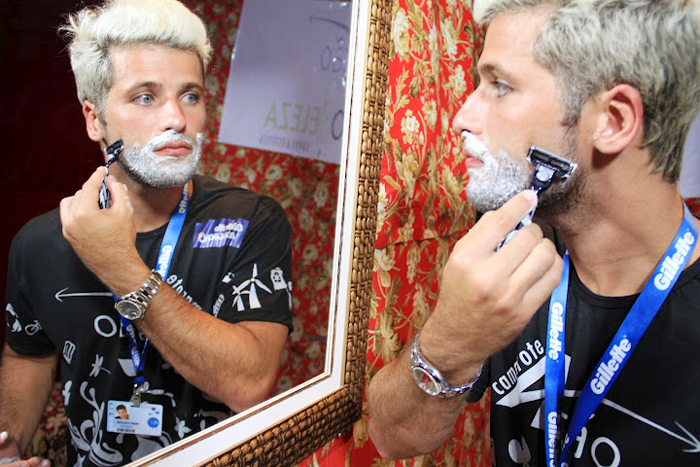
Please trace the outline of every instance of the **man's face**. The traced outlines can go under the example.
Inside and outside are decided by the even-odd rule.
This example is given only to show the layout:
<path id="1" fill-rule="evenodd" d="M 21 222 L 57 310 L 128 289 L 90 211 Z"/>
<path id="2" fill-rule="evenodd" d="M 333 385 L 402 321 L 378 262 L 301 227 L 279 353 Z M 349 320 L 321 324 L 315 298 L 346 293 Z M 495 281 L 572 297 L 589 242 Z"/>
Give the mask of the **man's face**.
<path id="1" fill-rule="evenodd" d="M 199 59 L 194 52 L 153 45 L 141 45 L 132 47 L 120 47 L 110 50 L 113 75 L 113 84 L 107 96 L 104 118 L 107 145 L 120 138 L 124 140 L 125 149 L 118 159 L 119 167 L 135 181 L 144 185 L 160 188 L 180 186 L 189 181 L 194 174 L 201 156 L 202 134 L 205 122 L 204 91 L 202 74 Z"/>
<path id="2" fill-rule="evenodd" d="M 571 136 L 561 124 L 562 108 L 557 96 L 554 76 L 533 59 L 532 48 L 543 19 L 541 14 L 524 14 L 500 16 L 492 22 L 487 31 L 483 52 L 478 63 L 478 71 L 481 79 L 480 84 L 458 112 L 453 122 L 453 129 L 464 136 L 464 152 L 470 177 L 467 188 L 468 199 L 478 211 L 496 210 L 519 191 L 529 188 L 534 168 L 525 159 L 530 146 L 534 145 L 568 159 L 576 159 L 576 146 Z M 556 183 L 540 197 L 540 206 L 546 205 L 549 199 L 561 199 L 562 182 Z"/>

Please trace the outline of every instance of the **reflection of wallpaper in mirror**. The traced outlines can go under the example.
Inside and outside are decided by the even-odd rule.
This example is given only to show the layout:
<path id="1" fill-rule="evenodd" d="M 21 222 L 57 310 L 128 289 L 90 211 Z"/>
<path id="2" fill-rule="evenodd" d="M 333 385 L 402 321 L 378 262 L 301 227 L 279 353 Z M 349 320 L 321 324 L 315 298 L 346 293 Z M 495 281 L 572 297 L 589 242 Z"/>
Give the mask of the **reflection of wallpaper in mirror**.
<path id="1" fill-rule="evenodd" d="M 294 330 L 288 342 L 283 366 L 274 393 L 281 392 L 320 373 L 324 365 L 329 306 L 339 166 L 260 150 L 221 144 L 217 140 L 232 51 L 243 1 L 222 2 L 218 0 L 183 0 L 185 4 L 200 15 L 209 29 L 213 50 L 206 86 L 210 93 L 207 104 L 208 118 L 205 149 L 199 171 L 230 184 L 247 188 L 253 191 L 270 195 L 279 201 L 285 209 L 294 230 L 293 302 L 294 318 Z"/>

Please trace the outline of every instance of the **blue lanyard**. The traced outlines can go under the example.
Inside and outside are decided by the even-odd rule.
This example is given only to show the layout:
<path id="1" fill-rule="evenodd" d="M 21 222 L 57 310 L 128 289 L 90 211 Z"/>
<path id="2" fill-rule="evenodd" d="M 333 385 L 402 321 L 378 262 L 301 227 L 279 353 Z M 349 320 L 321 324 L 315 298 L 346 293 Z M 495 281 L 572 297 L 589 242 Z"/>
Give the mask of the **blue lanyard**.
<path id="1" fill-rule="evenodd" d="M 621 325 L 580 394 L 562 447 L 560 440 L 558 403 L 564 392 L 565 382 L 565 326 L 570 265 L 568 251 L 564 257 L 564 269 L 561 282 L 551 295 L 549 310 L 545 370 L 545 449 L 548 467 L 565 467 L 570 464 L 573 442 L 606 395 L 681 274 L 691 255 L 697 240 L 697 223 L 685 205 L 684 219 L 673 241 Z"/>
<path id="2" fill-rule="evenodd" d="M 156 271 L 165 279 L 166 279 L 176 245 L 182 231 L 188 207 L 189 199 L 188 184 L 185 184 L 180 200 L 172 214 L 162 241 L 157 261 Z M 134 367 L 136 372 L 135 387 L 143 387 L 145 380 L 143 373 L 145 365 L 145 356 L 149 341 L 148 337 L 144 344 L 143 351 L 139 353 L 135 329 L 131 320 L 120 315 L 121 322 L 127 334 L 129 349 Z"/>

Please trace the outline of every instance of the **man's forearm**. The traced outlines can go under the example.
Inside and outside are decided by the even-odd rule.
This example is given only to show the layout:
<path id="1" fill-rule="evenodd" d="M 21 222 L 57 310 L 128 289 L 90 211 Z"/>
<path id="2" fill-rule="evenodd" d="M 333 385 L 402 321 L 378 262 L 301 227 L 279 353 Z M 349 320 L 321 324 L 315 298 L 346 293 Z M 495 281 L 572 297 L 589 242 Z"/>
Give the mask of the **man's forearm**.
<path id="1" fill-rule="evenodd" d="M 405 458 L 430 452 L 438 448 L 450 434 L 459 415 L 466 405 L 466 397 L 462 396 L 446 399 L 429 396 L 419 388 L 412 375 L 408 348 L 406 348 L 397 360 L 387 365 L 372 379 L 368 391 L 369 410 L 371 414 L 369 432 L 372 440 L 382 457 L 392 459 Z"/>
<path id="2" fill-rule="evenodd" d="M 194 307 L 167 286 L 161 286 L 143 318 L 135 322 L 150 339 L 166 360 L 188 381 L 204 392 L 220 400 L 238 413 L 262 401 L 269 393 L 278 372 L 281 354 L 287 337 L 287 327 L 281 324 L 264 322 L 245 322 L 232 324 L 216 318 Z"/>
<path id="3" fill-rule="evenodd" d="M 0 431 L 6 431 L 10 435 L 10 439 L 1 451 L 0 457 L 6 457 L 11 456 L 12 445 L 16 443 L 18 455 L 22 455 L 35 432 L 45 408 L 53 384 L 56 362 L 55 355 L 40 357 L 22 356 L 17 354 L 6 345 L 0 365 Z"/>

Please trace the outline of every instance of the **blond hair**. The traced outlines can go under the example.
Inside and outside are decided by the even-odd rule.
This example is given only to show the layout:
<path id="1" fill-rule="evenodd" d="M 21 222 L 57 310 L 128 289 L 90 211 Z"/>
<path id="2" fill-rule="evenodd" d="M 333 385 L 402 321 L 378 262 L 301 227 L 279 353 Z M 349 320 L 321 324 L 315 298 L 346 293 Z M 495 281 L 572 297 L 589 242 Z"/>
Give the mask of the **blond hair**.
<path id="1" fill-rule="evenodd" d="M 177 0 L 108 0 L 102 6 L 86 8 L 70 16 L 67 24 L 60 29 L 70 40 L 69 48 L 71 63 L 76 82 L 78 98 L 82 104 L 87 99 L 96 105 L 100 119 L 103 120 L 107 94 L 113 83 L 110 52 L 110 47 L 126 47 L 141 44 L 155 44 L 195 52 L 199 58 L 203 75 L 209 62 L 211 48 L 205 27 L 202 20 Z"/>
<path id="2" fill-rule="evenodd" d="M 534 58 L 553 73 L 557 82 L 558 97 L 565 107 L 564 125 L 572 127 L 578 123 L 581 111 L 586 101 L 601 91 L 608 90 L 619 84 L 629 84 L 641 93 L 644 109 L 644 146 L 650 148 L 651 164 L 671 183 L 677 182 L 680 175 L 685 139 L 700 109 L 700 6 L 698 0 L 482 0 L 476 9 L 481 23 L 487 24 L 500 15 L 514 14 L 543 8 L 547 16 L 534 46 Z"/>

